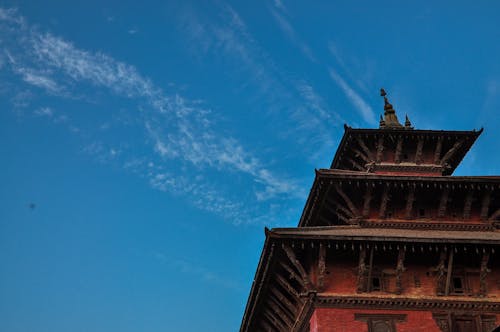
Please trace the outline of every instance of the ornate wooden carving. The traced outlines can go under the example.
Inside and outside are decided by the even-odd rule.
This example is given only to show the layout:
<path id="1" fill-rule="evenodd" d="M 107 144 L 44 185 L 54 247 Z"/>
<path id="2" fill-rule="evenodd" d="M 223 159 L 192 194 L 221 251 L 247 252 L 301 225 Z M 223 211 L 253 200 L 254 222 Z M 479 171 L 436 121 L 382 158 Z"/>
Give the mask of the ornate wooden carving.
<path id="1" fill-rule="evenodd" d="M 434 156 L 434 164 L 438 165 L 440 160 L 441 151 L 442 149 L 443 137 L 439 137 L 437 141 Z"/>
<path id="2" fill-rule="evenodd" d="M 442 192 L 441 191 L 441 196 L 438 211 L 438 217 L 442 217 L 441 218 L 445 216 L 448 201 L 449 193 L 449 188 L 444 188 Z"/>
<path id="3" fill-rule="evenodd" d="M 359 255 L 358 269 L 357 284 L 357 293 L 366 291 L 366 284 L 365 280 L 366 274 L 366 248 L 364 247 L 360 250 Z"/>
<path id="4" fill-rule="evenodd" d="M 395 158 L 394 160 L 396 164 L 399 164 L 401 161 L 401 156 L 403 145 L 403 138 L 400 136 L 399 135 L 397 142 L 395 153 Z"/>
<path id="5" fill-rule="evenodd" d="M 412 185 L 409 189 L 407 196 L 406 207 L 405 215 L 406 219 L 411 219 L 413 215 L 412 213 L 413 211 L 413 204 L 415 200 L 415 189 Z"/>
<path id="6" fill-rule="evenodd" d="M 333 212 L 337 214 L 339 210 L 340 211 L 342 212 L 350 218 L 354 218 L 355 216 L 353 212 L 341 204 L 334 200 L 328 201 L 328 202 L 332 204 L 335 208 L 335 209 Z"/>
<path id="7" fill-rule="evenodd" d="M 405 252 L 403 248 L 400 248 L 398 255 L 396 271 L 396 294 L 400 295 L 401 294 L 403 289 L 402 284 L 402 277 L 404 270 L 404 266 Z"/>
<path id="8" fill-rule="evenodd" d="M 421 164 L 422 162 L 422 154 L 424 141 L 422 137 L 419 137 L 418 139 L 416 151 L 415 158 L 415 163 L 417 164 Z"/>
<path id="9" fill-rule="evenodd" d="M 371 185 L 367 186 L 364 197 L 364 201 L 363 206 L 362 216 L 366 218 L 367 217 L 369 216 L 370 209 L 370 205 L 372 198 L 372 191 L 373 189 Z"/>
<path id="10" fill-rule="evenodd" d="M 437 275 L 436 292 L 438 296 L 441 296 L 445 294 L 446 272 L 445 262 L 446 258 L 446 253 L 445 251 L 441 251 L 439 260 L 437 268 L 436 267 Z"/>
<path id="11" fill-rule="evenodd" d="M 449 161 L 464 143 L 465 141 L 462 139 L 454 144 L 453 147 L 448 150 L 441 160 L 440 164 L 443 166 Z"/>
<path id="12" fill-rule="evenodd" d="M 471 211 L 473 196 L 473 191 L 471 190 L 469 190 L 466 195 L 465 202 L 464 201 L 463 219 L 470 219 L 470 215 Z"/>
<path id="13" fill-rule="evenodd" d="M 318 283 L 317 287 L 320 292 L 324 290 L 324 280 L 326 269 L 326 248 L 321 242 L 319 246 L 318 261 Z"/>
<path id="14" fill-rule="evenodd" d="M 373 155 L 371 151 L 366 145 L 364 141 L 359 137 L 358 136 L 357 141 L 359 145 L 365 153 L 367 157 L 371 160 L 374 160 Z"/>
<path id="15" fill-rule="evenodd" d="M 310 290 L 310 284 L 309 277 L 307 273 L 303 267 L 300 262 L 296 257 L 294 252 L 293 249 L 286 245 L 282 247 L 292 264 L 296 269 L 299 273 L 303 281 L 304 288 L 307 290 Z"/>
<path id="16" fill-rule="evenodd" d="M 479 295 L 482 296 L 486 296 L 487 292 L 487 287 L 486 280 L 487 274 L 489 271 L 487 267 L 489 259 L 490 254 L 489 251 L 485 251 L 483 254 L 481 262 L 480 271 L 480 277 L 479 275 L 480 281 L 480 288 Z"/>
<path id="17" fill-rule="evenodd" d="M 377 142 L 377 147 L 376 162 L 379 163 L 383 160 L 382 159 L 384 148 L 384 137 L 382 136 L 380 136 Z"/>
<path id="18" fill-rule="evenodd" d="M 389 187 L 387 186 L 385 186 L 382 196 L 381 201 L 379 212 L 379 217 L 381 218 L 385 218 L 386 214 L 387 205 L 390 198 L 389 197 Z"/>
<path id="19" fill-rule="evenodd" d="M 488 218 L 489 208 L 491 200 L 491 192 L 489 191 L 485 191 L 482 198 L 480 214 L 480 218 L 481 220 L 485 220 Z"/>
<path id="20" fill-rule="evenodd" d="M 349 208 L 355 216 L 359 216 L 359 213 L 357 209 L 353 203 L 350 199 L 343 191 L 340 186 L 340 185 L 336 184 L 335 187 L 336 192 L 340 195 Z"/>

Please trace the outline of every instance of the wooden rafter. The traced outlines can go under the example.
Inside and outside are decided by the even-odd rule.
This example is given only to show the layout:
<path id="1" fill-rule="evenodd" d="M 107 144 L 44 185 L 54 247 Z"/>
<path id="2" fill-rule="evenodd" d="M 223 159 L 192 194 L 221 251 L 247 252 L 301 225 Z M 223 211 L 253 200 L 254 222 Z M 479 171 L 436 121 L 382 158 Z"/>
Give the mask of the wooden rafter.
<path id="1" fill-rule="evenodd" d="M 263 310 L 263 315 L 271 322 L 273 326 L 277 328 L 278 331 L 285 331 L 289 330 L 290 327 L 285 324 L 273 311 L 268 308 L 267 308 Z"/>
<path id="2" fill-rule="evenodd" d="M 293 324 L 294 318 L 289 316 L 291 315 L 284 310 L 283 310 L 281 305 L 274 297 L 270 297 L 268 302 L 267 304 L 276 315 L 281 318 L 281 319 L 285 325 L 289 327 Z"/>
<path id="3" fill-rule="evenodd" d="M 361 148 L 365 153 L 367 157 L 371 160 L 374 160 L 373 155 L 371 151 L 366 145 L 364 141 L 364 140 L 359 137 L 358 136 L 357 141 L 358 143 Z"/>
<path id="4" fill-rule="evenodd" d="M 304 268 L 300 262 L 297 258 L 292 248 L 287 245 L 284 245 L 283 248 L 286 254 L 293 266 L 294 266 L 301 276 L 303 281 L 304 288 L 309 291 L 311 287 L 311 285 L 308 274 L 307 273 Z"/>
<path id="5" fill-rule="evenodd" d="M 436 291 L 437 295 L 445 295 L 446 271 L 445 263 L 446 259 L 446 253 L 443 249 L 440 253 L 440 257 L 439 260 L 438 265 L 436 268 L 437 274 L 437 278 Z"/>
<path id="6" fill-rule="evenodd" d="M 360 171 L 364 171 L 367 169 L 361 165 L 357 162 L 351 158 L 350 157 L 346 157 L 346 161 L 347 160 L 351 163 L 353 167 Z"/>
<path id="7" fill-rule="evenodd" d="M 301 284 L 302 287 L 305 287 L 303 279 L 294 271 L 293 270 L 289 265 L 282 261 L 281 260 L 279 264 L 285 269 L 288 274 L 288 279 L 294 279 Z"/>
<path id="8" fill-rule="evenodd" d="M 335 187 L 336 192 L 338 193 L 347 205 L 351 211 L 353 215 L 358 216 L 359 216 L 359 213 L 357 209 L 351 200 L 345 193 L 340 186 L 341 185 L 336 184 Z"/>
<path id="9" fill-rule="evenodd" d="M 277 288 L 273 286 L 271 288 L 270 286 L 270 291 L 279 301 L 281 303 L 286 307 L 289 312 L 294 316 L 296 315 L 298 310 L 297 305 L 295 305 Z"/>
<path id="10" fill-rule="evenodd" d="M 454 256 L 453 252 L 453 248 L 452 247 L 450 251 L 449 249 L 449 254 L 447 272 L 445 290 L 444 295 L 447 296 L 449 295 L 450 289 L 450 285 L 453 267 L 453 260 Z"/>
<path id="11" fill-rule="evenodd" d="M 298 302 L 300 298 L 300 296 L 297 290 L 292 286 L 290 284 L 287 280 L 280 275 L 278 274 L 276 274 L 276 280 L 281 287 L 285 290 L 291 294 L 295 297 Z"/>

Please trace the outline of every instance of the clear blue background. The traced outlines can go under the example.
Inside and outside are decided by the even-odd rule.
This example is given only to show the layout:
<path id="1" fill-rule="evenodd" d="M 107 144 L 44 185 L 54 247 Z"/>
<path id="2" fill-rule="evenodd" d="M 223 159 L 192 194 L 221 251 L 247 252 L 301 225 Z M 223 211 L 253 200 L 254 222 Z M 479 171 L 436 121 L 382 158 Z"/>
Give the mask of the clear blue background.
<path id="1" fill-rule="evenodd" d="M 0 10 L 0 321 L 0 331 L 58 332 L 77 331 L 234 331 L 238 330 L 264 239 L 263 227 L 296 226 L 317 168 L 328 168 L 343 131 L 342 125 L 375 128 L 383 107 L 378 88 L 384 87 L 401 120 L 407 113 L 417 129 L 486 129 L 455 174 L 465 175 L 498 175 L 498 147 L 500 124 L 500 4 L 495 1 L 374 1 L 275 1 L 259 2 L 190 1 L 129 3 L 125 2 L 4 1 Z"/>

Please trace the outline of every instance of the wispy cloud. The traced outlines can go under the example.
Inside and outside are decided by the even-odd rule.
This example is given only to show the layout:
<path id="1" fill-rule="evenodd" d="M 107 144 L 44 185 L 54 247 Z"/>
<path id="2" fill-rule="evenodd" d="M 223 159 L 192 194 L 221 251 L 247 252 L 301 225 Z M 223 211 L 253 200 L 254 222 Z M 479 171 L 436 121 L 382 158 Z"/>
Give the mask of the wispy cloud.
<path id="1" fill-rule="evenodd" d="M 287 72 L 283 72 L 272 58 L 259 44 L 255 39 L 241 16 L 230 5 L 224 4 L 220 6 L 220 20 L 208 19 L 202 14 L 191 8 L 187 9 L 181 17 L 181 28 L 186 34 L 187 45 L 192 48 L 192 52 L 200 61 L 210 54 L 214 54 L 219 58 L 223 58 L 228 65 L 233 64 L 240 84 L 244 86 L 245 96 L 253 100 L 258 100 L 258 108 L 264 110 L 262 115 L 276 117 L 276 125 L 284 124 L 280 136 L 292 140 L 302 148 L 301 152 L 311 156 L 326 145 L 331 149 L 332 135 L 332 128 L 341 125 L 340 117 L 314 89 L 312 85 L 299 78 L 291 77 Z M 316 148 L 311 152 L 311 145 L 316 143 Z M 285 13 L 284 6 L 280 11 Z M 248 89 L 251 84 L 252 88 Z"/>
<path id="2" fill-rule="evenodd" d="M 329 72 L 331 77 L 337 84 L 351 103 L 360 114 L 367 123 L 372 124 L 376 124 L 376 118 L 374 113 L 372 109 L 364 100 L 344 79 L 334 70 L 330 67 Z"/>
<path id="3" fill-rule="evenodd" d="M 53 117 L 54 113 L 54 111 L 49 107 L 43 107 L 36 110 L 34 111 L 35 115 L 49 117 L 49 118 Z"/>
<path id="4" fill-rule="evenodd" d="M 287 12 L 285 7 L 283 3 L 279 0 L 274 1 L 274 8 L 271 8 L 271 13 L 278 25 L 285 35 L 293 44 L 297 46 L 300 50 L 306 57 L 308 59 L 313 62 L 316 62 L 316 59 L 312 51 L 306 42 L 301 39 L 290 22 L 286 17 Z"/>
<path id="5" fill-rule="evenodd" d="M 167 265 L 171 268 L 175 269 L 176 272 L 180 272 L 193 277 L 207 283 L 238 291 L 242 291 L 244 288 L 240 283 L 224 276 L 198 264 L 195 264 L 185 259 L 171 257 L 161 252 L 154 252 L 153 257 L 161 264 Z"/>
<path id="6" fill-rule="evenodd" d="M 40 32 L 38 28 L 28 26 L 23 19 L 18 17 L 16 11 L 2 10 L 0 14 L 0 32 L 2 37 L 11 40 L 4 45 L 6 54 L 11 54 L 10 69 L 27 83 L 44 89 L 48 92 L 57 92 L 87 84 L 91 87 L 104 88 L 117 95 L 137 102 L 141 111 L 136 116 L 142 119 L 147 141 L 152 143 L 151 150 L 157 154 L 146 157 L 147 165 L 152 163 L 156 165 L 153 169 L 142 164 L 128 165 L 127 169 L 134 168 L 146 178 L 154 188 L 178 194 L 189 196 L 196 206 L 215 213 L 236 223 L 254 222 L 261 212 L 245 205 L 251 206 L 258 202 L 268 201 L 261 208 L 293 199 L 303 192 L 297 181 L 281 175 L 277 175 L 254 155 L 246 150 L 236 138 L 226 135 L 213 127 L 212 111 L 200 106 L 199 102 L 188 100 L 177 94 L 167 94 L 133 66 L 117 60 L 107 55 L 80 49 L 68 41 L 46 32 Z M 120 158 L 131 160 L 139 158 L 125 148 L 116 148 L 116 144 L 102 142 L 99 138 L 87 146 L 85 152 L 102 161 Z M 213 172 L 217 172 L 222 180 L 229 173 L 236 177 L 244 177 L 253 182 L 253 197 L 238 198 L 227 191 L 224 185 L 210 179 Z M 231 25 L 245 27 L 234 12 Z M 228 47 L 237 47 L 231 36 L 227 36 Z M 245 49 L 240 49 L 241 54 L 245 54 Z"/>

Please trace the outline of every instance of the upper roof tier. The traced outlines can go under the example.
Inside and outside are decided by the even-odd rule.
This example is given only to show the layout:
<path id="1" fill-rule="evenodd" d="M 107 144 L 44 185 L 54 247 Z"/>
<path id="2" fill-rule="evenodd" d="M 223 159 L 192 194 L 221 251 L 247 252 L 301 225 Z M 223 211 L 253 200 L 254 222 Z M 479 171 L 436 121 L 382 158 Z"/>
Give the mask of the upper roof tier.
<path id="1" fill-rule="evenodd" d="M 483 129 L 467 131 L 433 130 L 414 130 L 407 116 L 404 127 L 398 120 L 395 110 L 386 97 L 387 93 L 381 88 L 381 94 L 384 98 L 384 117 L 381 116 L 379 129 L 355 129 L 346 125 L 344 134 L 331 165 L 331 169 L 340 169 L 382 174 L 422 175 L 431 176 L 451 175 L 462 160 Z"/>

